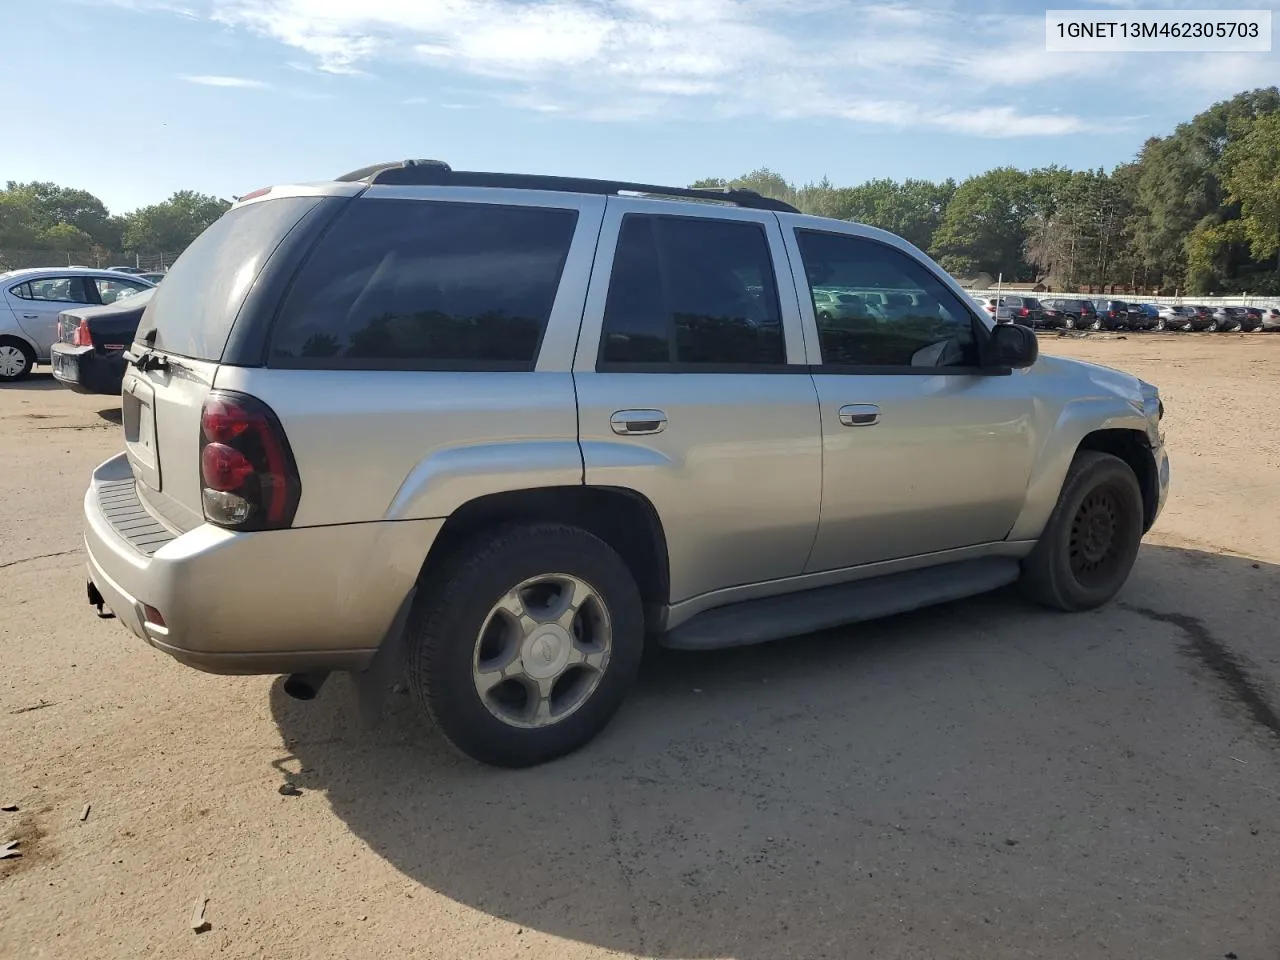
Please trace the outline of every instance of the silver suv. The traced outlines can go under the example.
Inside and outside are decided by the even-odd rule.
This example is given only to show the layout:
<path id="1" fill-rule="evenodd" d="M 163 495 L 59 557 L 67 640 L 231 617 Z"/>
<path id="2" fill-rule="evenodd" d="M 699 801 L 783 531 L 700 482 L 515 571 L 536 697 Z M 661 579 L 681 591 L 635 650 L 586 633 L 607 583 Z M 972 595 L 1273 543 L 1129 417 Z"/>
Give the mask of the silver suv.
<path id="1" fill-rule="evenodd" d="M 268 188 L 242 199 L 183 253 L 145 309 L 122 386 L 125 451 L 95 469 L 84 503 L 90 601 L 184 664 L 220 674 L 290 673 L 285 690 L 306 699 L 332 670 L 371 676 L 402 662 L 414 691 L 449 741 L 477 760 L 512 767 L 547 761 L 585 744 L 607 724 L 633 683 L 646 639 L 691 650 L 767 641 L 959 598 L 1018 582 L 1031 598 L 1063 611 L 1093 609 L 1116 595 L 1167 495 L 1169 475 L 1156 388 L 1112 369 L 1038 355 L 1033 331 L 985 318 L 953 280 L 917 248 L 880 229 L 806 215 L 753 193 L 458 171 L 433 161 L 372 166 L 325 184 Z"/>

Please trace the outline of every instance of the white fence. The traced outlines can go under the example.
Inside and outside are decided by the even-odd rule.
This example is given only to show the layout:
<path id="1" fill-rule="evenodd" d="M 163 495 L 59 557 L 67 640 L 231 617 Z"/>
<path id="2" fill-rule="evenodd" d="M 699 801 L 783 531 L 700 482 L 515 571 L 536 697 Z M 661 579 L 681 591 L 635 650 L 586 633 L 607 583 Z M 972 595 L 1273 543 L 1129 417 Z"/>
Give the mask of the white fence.
<path id="1" fill-rule="evenodd" d="M 1113 294 L 1088 294 L 1065 292 L 1036 292 L 1004 288 L 999 291 L 1000 296 L 1029 296 L 1040 300 L 1051 299 L 1084 299 L 1094 301 L 1104 299 L 1118 300 L 1125 302 L 1177 305 L 1231 306 L 1280 307 L 1280 297 L 1254 296 L 1222 296 L 1218 297 L 1202 296 L 1148 296 L 1119 293 Z M 997 289 L 965 291 L 979 299 L 996 298 Z"/>

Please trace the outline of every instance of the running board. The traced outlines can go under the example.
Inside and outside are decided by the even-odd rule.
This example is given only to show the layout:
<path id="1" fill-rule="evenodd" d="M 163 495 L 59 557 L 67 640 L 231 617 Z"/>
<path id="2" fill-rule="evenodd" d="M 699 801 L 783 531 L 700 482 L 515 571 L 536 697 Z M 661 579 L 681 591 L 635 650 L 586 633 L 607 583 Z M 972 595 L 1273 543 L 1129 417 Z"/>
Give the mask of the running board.
<path id="1" fill-rule="evenodd" d="M 1020 575 L 1020 561 L 1005 557 L 990 557 L 970 560 L 728 605 L 704 611 L 662 637 L 662 645 L 678 649 L 703 650 L 756 644 L 906 612 L 991 591 L 1016 581 Z"/>

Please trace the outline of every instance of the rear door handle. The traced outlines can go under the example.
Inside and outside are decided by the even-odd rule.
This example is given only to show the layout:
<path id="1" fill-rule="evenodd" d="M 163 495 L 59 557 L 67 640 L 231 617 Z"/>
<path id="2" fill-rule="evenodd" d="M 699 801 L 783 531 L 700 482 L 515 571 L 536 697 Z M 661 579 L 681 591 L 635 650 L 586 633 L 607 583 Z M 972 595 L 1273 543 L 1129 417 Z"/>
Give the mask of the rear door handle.
<path id="1" fill-rule="evenodd" d="M 617 411 L 610 418 L 611 428 L 615 434 L 627 436 L 657 434 L 666 428 L 667 420 L 664 411 L 653 409 L 633 409 Z"/>
<path id="2" fill-rule="evenodd" d="M 38 319 L 40 315 L 34 315 L 24 314 L 22 319 Z"/>
<path id="3" fill-rule="evenodd" d="M 841 407 L 838 412 L 839 418 L 842 425 L 851 427 L 876 425 L 879 421 L 880 415 L 879 407 L 874 404 L 850 404 Z"/>

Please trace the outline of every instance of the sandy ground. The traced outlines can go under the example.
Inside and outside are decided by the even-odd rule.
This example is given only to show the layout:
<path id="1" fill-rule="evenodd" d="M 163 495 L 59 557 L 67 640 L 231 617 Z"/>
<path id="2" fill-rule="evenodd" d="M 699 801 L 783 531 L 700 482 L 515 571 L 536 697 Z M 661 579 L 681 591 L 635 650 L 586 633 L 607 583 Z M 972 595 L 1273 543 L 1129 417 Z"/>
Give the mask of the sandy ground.
<path id="1" fill-rule="evenodd" d="M 57 389 L 47 375 L 0 390 L 0 797 L 0 842 L 19 838 L 22 859 L 0 861 L 0 957 L 539 958 L 1027 957 L 1266 958 L 1280 957 L 1280 446 L 1280 336 L 1214 334 L 1043 341 L 1046 350 L 1120 366 L 1163 386 L 1175 493 L 1117 603 L 1092 615 L 1052 615 L 1004 593 L 871 625 L 740 651 L 652 658 L 633 698 L 608 731 L 575 757 L 519 774 L 481 768 L 454 756 L 402 696 L 379 728 L 361 726 L 346 679 L 333 680 L 313 704 L 288 701 L 274 678 L 220 679 L 185 669 L 93 614 L 84 601 L 79 508 L 89 469 L 119 447 L 118 404 Z M 188 921 L 196 898 L 207 898 L 208 931 L 193 934 Z"/>

